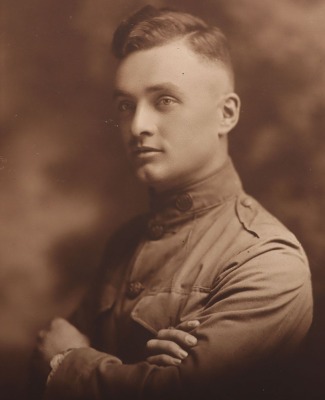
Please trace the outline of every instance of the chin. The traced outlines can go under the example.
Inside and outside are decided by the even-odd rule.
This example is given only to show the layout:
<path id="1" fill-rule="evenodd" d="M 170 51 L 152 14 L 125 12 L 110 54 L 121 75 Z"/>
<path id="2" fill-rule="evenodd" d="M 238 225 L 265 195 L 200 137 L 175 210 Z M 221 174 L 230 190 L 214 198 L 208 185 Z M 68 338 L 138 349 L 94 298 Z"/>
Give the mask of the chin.
<path id="1" fill-rule="evenodd" d="M 149 170 L 145 169 L 140 169 L 136 171 L 136 176 L 140 182 L 141 182 L 149 187 L 159 190 L 164 187 L 168 186 L 168 181 L 169 181 L 163 173 L 156 171 Z"/>

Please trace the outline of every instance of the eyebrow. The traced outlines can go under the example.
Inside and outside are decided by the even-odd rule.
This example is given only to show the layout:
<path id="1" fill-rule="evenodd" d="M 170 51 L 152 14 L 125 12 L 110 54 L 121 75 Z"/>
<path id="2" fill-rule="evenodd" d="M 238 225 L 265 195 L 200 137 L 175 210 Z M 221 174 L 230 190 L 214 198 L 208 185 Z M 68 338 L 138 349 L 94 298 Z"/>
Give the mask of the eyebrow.
<path id="1" fill-rule="evenodd" d="M 113 94 L 113 99 L 116 99 L 118 97 L 134 97 L 131 94 L 126 91 L 119 89 L 114 89 Z"/>
<path id="2" fill-rule="evenodd" d="M 150 94 L 151 93 L 162 92 L 160 91 L 169 90 L 175 92 L 180 95 L 183 94 L 179 87 L 171 82 L 167 82 L 163 83 L 150 86 L 149 87 L 145 89 L 145 92 Z M 122 89 L 116 88 L 113 93 L 113 98 L 115 99 L 118 97 L 135 97 L 131 93 Z"/>
<path id="3" fill-rule="evenodd" d="M 151 86 L 146 89 L 146 92 L 151 93 L 153 93 L 166 90 L 170 90 L 178 93 L 182 93 L 179 87 L 173 83 L 171 82 L 167 82 L 163 83 Z"/>

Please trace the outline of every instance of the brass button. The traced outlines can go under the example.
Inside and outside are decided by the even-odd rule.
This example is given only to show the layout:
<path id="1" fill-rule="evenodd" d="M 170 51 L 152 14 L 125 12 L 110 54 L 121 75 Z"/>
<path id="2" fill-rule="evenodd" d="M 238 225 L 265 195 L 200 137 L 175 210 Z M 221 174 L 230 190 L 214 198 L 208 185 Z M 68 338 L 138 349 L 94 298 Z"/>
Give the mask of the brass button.
<path id="1" fill-rule="evenodd" d="M 164 232 L 165 230 L 163 225 L 156 222 L 152 222 L 151 220 L 148 225 L 148 230 L 149 236 L 151 240 L 159 240 L 164 234 Z"/>
<path id="2" fill-rule="evenodd" d="M 244 207 L 248 207 L 248 208 L 252 206 L 253 202 L 252 203 L 252 199 L 247 197 L 248 198 L 246 198 L 242 200 L 242 204 Z"/>
<path id="3" fill-rule="evenodd" d="M 135 299 L 144 289 L 145 288 L 141 282 L 137 281 L 134 281 L 129 283 L 127 288 L 126 295 L 131 299 Z"/>
<path id="4" fill-rule="evenodd" d="M 193 205 L 193 201 L 191 197 L 188 193 L 182 193 L 184 194 L 180 194 L 176 199 L 175 203 L 176 207 L 179 211 L 183 211 L 183 212 L 187 211 L 191 209 Z"/>

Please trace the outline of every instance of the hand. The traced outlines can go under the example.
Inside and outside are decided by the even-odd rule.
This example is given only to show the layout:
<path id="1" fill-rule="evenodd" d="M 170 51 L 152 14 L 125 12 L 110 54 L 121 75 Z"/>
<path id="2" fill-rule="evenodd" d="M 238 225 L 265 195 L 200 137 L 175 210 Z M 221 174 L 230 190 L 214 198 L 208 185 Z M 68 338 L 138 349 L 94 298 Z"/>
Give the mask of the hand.
<path id="1" fill-rule="evenodd" d="M 147 360 L 149 363 L 161 366 L 172 366 L 179 365 L 188 355 L 188 350 L 197 344 L 197 339 L 192 335 L 183 330 L 172 328 L 167 329 L 163 329 L 158 332 L 156 339 L 149 340 L 147 343 L 147 348 L 149 353 L 154 355 L 148 357 Z M 200 322 L 196 320 L 192 320 L 187 322 L 183 329 L 192 329 L 199 326 Z"/>
<path id="2" fill-rule="evenodd" d="M 89 342 L 88 338 L 67 321 L 61 318 L 56 318 L 52 321 L 48 330 L 43 330 L 39 332 L 38 337 L 38 345 L 37 347 L 43 358 L 45 362 L 49 364 L 52 358 L 57 354 L 64 351 L 72 348 L 89 347 Z"/>

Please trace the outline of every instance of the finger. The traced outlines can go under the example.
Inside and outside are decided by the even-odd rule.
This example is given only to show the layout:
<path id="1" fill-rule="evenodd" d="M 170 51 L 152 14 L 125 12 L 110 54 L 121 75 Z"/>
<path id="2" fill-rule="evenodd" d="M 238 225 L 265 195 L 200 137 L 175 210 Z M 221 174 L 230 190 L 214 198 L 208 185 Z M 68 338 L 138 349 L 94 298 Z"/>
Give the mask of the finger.
<path id="1" fill-rule="evenodd" d="M 150 352 L 151 354 L 160 355 L 169 355 L 182 360 L 188 356 L 188 353 L 184 350 L 176 343 L 172 341 L 163 340 L 157 339 L 152 339 L 147 342 L 147 348 Z"/>
<path id="2" fill-rule="evenodd" d="M 178 329 L 163 329 L 158 332 L 157 337 L 159 339 L 170 341 L 174 342 L 178 344 L 182 347 L 192 347 L 196 345 L 197 341 L 196 337 L 188 333 Z"/>
<path id="3" fill-rule="evenodd" d="M 178 329 L 180 329 L 185 331 L 190 330 L 199 326 L 200 326 L 200 321 L 198 320 L 192 320 L 184 322 L 180 325 L 182 327 Z M 171 326 L 167 328 L 170 329 L 177 329 Z"/>
<path id="4" fill-rule="evenodd" d="M 186 326 L 189 328 L 195 328 L 199 326 L 200 324 L 201 323 L 197 320 L 191 320 L 187 322 L 186 321 Z"/>
<path id="5" fill-rule="evenodd" d="M 152 364 L 160 366 L 175 366 L 180 365 L 182 361 L 181 360 L 165 354 L 163 354 L 161 355 L 151 356 L 146 359 L 150 364 Z"/>

